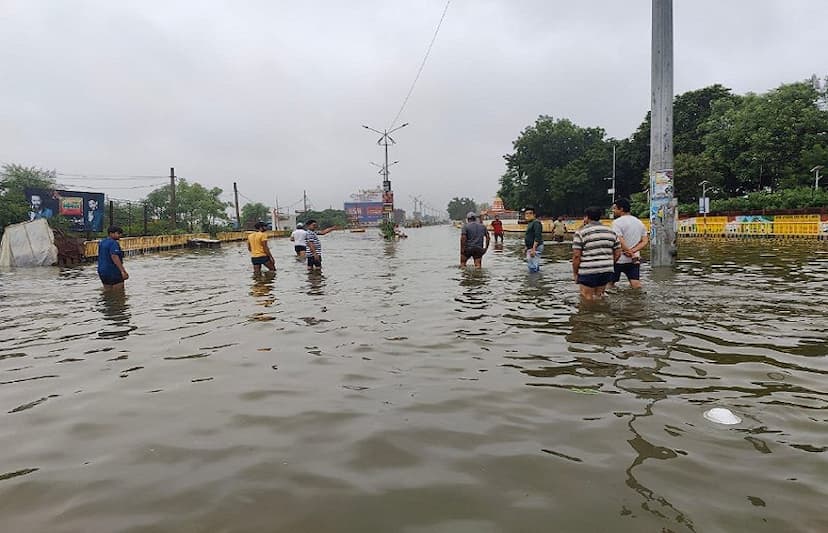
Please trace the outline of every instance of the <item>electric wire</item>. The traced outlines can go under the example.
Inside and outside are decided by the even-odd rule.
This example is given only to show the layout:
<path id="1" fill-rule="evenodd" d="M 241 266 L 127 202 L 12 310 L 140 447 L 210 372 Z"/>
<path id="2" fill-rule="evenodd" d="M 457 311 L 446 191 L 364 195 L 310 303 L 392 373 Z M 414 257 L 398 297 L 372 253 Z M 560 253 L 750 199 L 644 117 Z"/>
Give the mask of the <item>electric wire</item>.
<path id="1" fill-rule="evenodd" d="M 397 114 L 388 128 L 388 130 L 392 129 L 396 124 L 403 112 L 423 71 L 444 20 L 451 0 L 447 0 L 439 21 L 416 75 L 402 104 Z"/>

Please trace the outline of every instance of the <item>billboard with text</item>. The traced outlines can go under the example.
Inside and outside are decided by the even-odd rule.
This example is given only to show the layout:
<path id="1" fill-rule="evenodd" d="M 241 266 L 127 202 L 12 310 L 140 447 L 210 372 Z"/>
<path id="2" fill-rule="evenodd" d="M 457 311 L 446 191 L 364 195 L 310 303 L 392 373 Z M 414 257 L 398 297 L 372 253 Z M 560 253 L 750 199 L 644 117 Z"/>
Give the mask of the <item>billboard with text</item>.
<path id="1" fill-rule="evenodd" d="M 361 225 L 376 225 L 383 219 L 383 202 L 379 202 L 345 202 L 344 207 L 346 214 L 350 220 L 355 220 Z"/>
<path id="2" fill-rule="evenodd" d="M 105 199 L 103 193 L 27 188 L 24 192 L 29 206 L 28 217 L 30 221 L 42 218 L 49 219 L 56 217 L 64 218 L 69 224 L 70 230 L 78 232 L 100 232 L 104 230 L 104 213 Z"/>

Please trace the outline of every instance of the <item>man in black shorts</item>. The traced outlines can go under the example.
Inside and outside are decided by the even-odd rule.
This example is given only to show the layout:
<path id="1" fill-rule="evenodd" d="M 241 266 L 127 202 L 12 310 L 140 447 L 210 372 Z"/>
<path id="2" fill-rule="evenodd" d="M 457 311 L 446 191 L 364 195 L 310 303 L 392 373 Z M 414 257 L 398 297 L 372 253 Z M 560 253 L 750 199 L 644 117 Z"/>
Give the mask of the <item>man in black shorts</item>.
<path id="1" fill-rule="evenodd" d="M 460 267 L 465 267 L 469 258 L 473 258 L 475 267 L 480 269 L 482 265 L 482 258 L 488 249 L 490 244 L 490 236 L 486 226 L 477 220 L 477 215 L 473 212 L 467 213 L 467 222 L 463 226 L 461 231 L 460 246 Z"/>

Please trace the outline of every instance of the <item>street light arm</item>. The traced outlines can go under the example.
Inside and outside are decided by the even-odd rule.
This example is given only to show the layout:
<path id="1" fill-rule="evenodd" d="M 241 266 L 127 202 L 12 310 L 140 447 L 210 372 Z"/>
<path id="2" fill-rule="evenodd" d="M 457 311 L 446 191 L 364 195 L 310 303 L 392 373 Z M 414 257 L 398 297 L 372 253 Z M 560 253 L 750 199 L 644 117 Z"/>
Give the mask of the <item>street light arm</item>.
<path id="1" fill-rule="evenodd" d="M 366 125 L 362 125 L 362 127 L 369 130 L 377 133 L 381 135 L 385 135 L 385 132 L 377 130 Z"/>
<path id="2" fill-rule="evenodd" d="M 389 134 L 399 130 L 409 125 L 409 123 L 405 123 L 387 132 Z"/>

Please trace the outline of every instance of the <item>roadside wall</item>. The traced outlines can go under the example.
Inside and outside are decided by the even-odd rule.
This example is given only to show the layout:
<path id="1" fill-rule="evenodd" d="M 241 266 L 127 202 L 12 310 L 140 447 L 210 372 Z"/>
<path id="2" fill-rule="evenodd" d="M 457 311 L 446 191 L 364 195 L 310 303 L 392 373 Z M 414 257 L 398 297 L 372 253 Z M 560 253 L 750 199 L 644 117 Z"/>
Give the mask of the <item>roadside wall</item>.
<path id="1" fill-rule="evenodd" d="M 191 239 L 211 239 L 210 235 L 206 233 L 191 234 L 165 235 L 134 237 L 125 237 L 120 240 L 121 247 L 126 255 L 134 255 L 176 248 L 186 247 Z M 240 231 L 238 232 L 221 232 L 216 235 L 216 239 L 223 242 L 240 241 L 246 240 L 248 235 L 253 232 Z M 84 257 L 88 260 L 98 258 L 98 240 L 84 242 Z M 266 233 L 271 238 L 286 237 L 290 235 L 290 231 L 270 231 Z"/>

